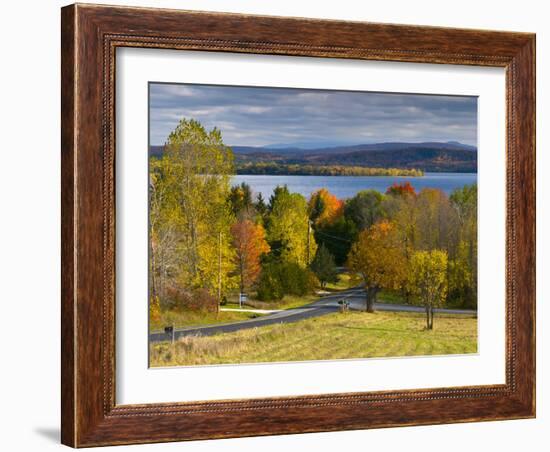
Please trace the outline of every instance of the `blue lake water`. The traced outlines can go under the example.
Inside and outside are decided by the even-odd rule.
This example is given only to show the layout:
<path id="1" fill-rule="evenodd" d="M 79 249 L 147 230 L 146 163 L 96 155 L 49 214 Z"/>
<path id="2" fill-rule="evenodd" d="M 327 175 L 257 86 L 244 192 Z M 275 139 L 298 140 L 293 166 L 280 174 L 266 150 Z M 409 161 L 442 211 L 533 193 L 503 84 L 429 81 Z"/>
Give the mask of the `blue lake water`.
<path id="1" fill-rule="evenodd" d="M 324 187 L 339 198 L 343 199 L 353 197 L 357 192 L 368 189 L 373 189 L 384 193 L 394 182 L 401 183 L 408 181 L 418 191 L 424 188 L 437 188 L 449 194 L 455 189 L 477 182 L 477 173 L 426 173 L 421 177 L 387 176 L 299 176 L 269 175 L 238 175 L 233 177 L 232 184 L 239 184 L 245 182 L 250 185 L 255 193 L 262 193 L 264 199 L 268 200 L 277 185 L 287 185 L 290 191 L 300 193 L 307 198 L 317 190 Z"/>

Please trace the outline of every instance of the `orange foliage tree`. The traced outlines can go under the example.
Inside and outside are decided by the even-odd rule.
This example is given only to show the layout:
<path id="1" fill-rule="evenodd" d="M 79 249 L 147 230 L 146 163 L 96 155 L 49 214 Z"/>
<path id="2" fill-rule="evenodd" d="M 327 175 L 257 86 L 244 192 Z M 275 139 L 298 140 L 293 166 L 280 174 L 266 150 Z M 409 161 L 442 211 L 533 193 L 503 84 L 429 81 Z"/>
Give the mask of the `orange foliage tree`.
<path id="1" fill-rule="evenodd" d="M 401 196 L 406 195 L 415 195 L 416 193 L 414 187 L 410 184 L 411 183 L 407 181 L 405 182 L 400 184 L 396 182 L 393 184 L 387 189 L 386 194 L 391 195 Z"/>
<path id="2" fill-rule="evenodd" d="M 240 290 L 243 294 L 246 289 L 256 282 L 261 272 L 261 268 L 260 257 L 264 254 L 269 252 L 270 248 L 265 238 L 265 231 L 262 225 L 256 224 L 251 220 L 245 219 L 234 224 L 231 229 L 233 239 L 232 242 L 235 249 L 235 261 L 240 279 Z"/>
<path id="3" fill-rule="evenodd" d="M 407 277 L 407 265 L 403 249 L 399 242 L 399 237 L 393 223 L 383 220 L 360 232 L 358 239 L 351 248 L 348 260 L 348 267 L 360 276 L 365 286 L 366 298 L 366 312 L 374 312 L 374 305 L 376 301 L 378 292 L 383 288 L 388 289 L 398 289 Z"/>
<path id="4" fill-rule="evenodd" d="M 310 219 L 316 224 L 330 224 L 343 215 L 344 202 L 331 193 L 325 188 L 321 188 L 321 189 L 313 193 L 310 198 L 308 205 L 310 213 Z"/>

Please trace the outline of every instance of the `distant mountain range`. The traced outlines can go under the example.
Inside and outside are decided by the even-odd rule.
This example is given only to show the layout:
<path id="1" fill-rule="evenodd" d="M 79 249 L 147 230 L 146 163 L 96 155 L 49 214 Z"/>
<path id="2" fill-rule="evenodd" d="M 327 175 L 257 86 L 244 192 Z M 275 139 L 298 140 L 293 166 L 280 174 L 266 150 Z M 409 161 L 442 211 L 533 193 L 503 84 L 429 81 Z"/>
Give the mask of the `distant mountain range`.
<path id="1" fill-rule="evenodd" d="M 417 169 L 429 172 L 477 172 L 477 147 L 451 141 L 449 142 L 425 142 L 421 143 L 393 142 L 323 147 L 308 149 L 292 146 L 279 145 L 262 147 L 240 146 L 231 146 L 235 156 L 237 165 L 249 163 L 272 162 L 283 164 L 301 164 L 325 166 L 333 165 L 384 168 Z M 161 156 L 163 151 L 163 146 L 152 146 L 150 150 L 150 156 Z"/>

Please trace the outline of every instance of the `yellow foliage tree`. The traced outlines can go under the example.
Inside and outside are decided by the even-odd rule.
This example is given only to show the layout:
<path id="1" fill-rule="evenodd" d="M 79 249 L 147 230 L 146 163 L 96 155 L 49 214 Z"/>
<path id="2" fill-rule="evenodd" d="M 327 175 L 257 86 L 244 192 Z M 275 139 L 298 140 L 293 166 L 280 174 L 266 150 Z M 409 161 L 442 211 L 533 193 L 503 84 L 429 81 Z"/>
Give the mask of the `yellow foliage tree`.
<path id="1" fill-rule="evenodd" d="M 169 136 L 162 159 L 151 161 L 150 219 L 151 231 L 151 262 L 153 295 L 163 295 L 162 285 L 157 280 L 170 282 L 185 290 L 206 289 L 213 295 L 221 298 L 222 292 L 236 286 L 236 278 L 232 276 L 234 267 L 234 250 L 231 244 L 230 228 L 234 219 L 228 200 L 230 189 L 230 179 L 233 172 L 233 154 L 230 148 L 224 145 L 220 131 L 214 128 L 208 132 L 198 121 L 182 119 Z"/>
<path id="2" fill-rule="evenodd" d="M 393 223 L 384 220 L 375 224 L 369 228 L 362 231 L 359 235 L 357 242 L 353 244 L 348 260 L 348 265 L 350 269 L 358 274 L 365 285 L 366 299 L 366 312 L 373 312 L 378 293 L 382 288 L 389 289 L 396 289 L 400 287 L 407 276 L 406 267 L 406 260 L 403 252 L 403 248 L 399 242 L 399 237 Z"/>
<path id="3" fill-rule="evenodd" d="M 273 244 L 280 249 L 280 256 L 283 261 L 296 263 L 305 268 L 311 261 L 315 255 L 317 247 L 309 222 L 307 203 L 304 197 L 297 193 L 290 193 L 286 190 L 282 190 L 274 199 L 273 206 L 267 222 L 268 226 L 267 232 L 268 240 Z"/>
<path id="4" fill-rule="evenodd" d="M 411 286 L 419 297 L 419 302 L 426 308 L 427 329 L 433 329 L 433 313 L 434 308 L 441 307 L 446 297 L 447 289 L 447 267 L 448 261 L 447 252 L 440 250 L 432 250 L 430 251 L 418 251 L 413 254 L 411 262 L 411 269 L 410 274 Z"/>

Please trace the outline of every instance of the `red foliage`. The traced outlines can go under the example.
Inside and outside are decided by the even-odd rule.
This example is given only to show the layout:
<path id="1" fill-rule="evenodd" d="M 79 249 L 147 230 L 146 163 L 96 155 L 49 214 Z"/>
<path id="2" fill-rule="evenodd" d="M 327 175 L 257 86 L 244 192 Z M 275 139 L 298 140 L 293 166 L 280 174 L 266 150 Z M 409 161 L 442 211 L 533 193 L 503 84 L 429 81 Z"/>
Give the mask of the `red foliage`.
<path id="1" fill-rule="evenodd" d="M 401 184 L 396 182 L 391 186 L 387 189 L 386 194 L 391 195 L 401 196 L 412 195 L 412 196 L 416 195 L 415 188 L 410 184 L 411 183 L 407 181 Z"/>
<path id="2" fill-rule="evenodd" d="M 185 310 L 209 312 L 217 312 L 218 306 L 218 300 L 207 290 L 203 288 L 192 290 L 187 290 L 177 286 L 173 285 L 166 288 L 166 297 L 173 309 L 180 310 Z"/>

